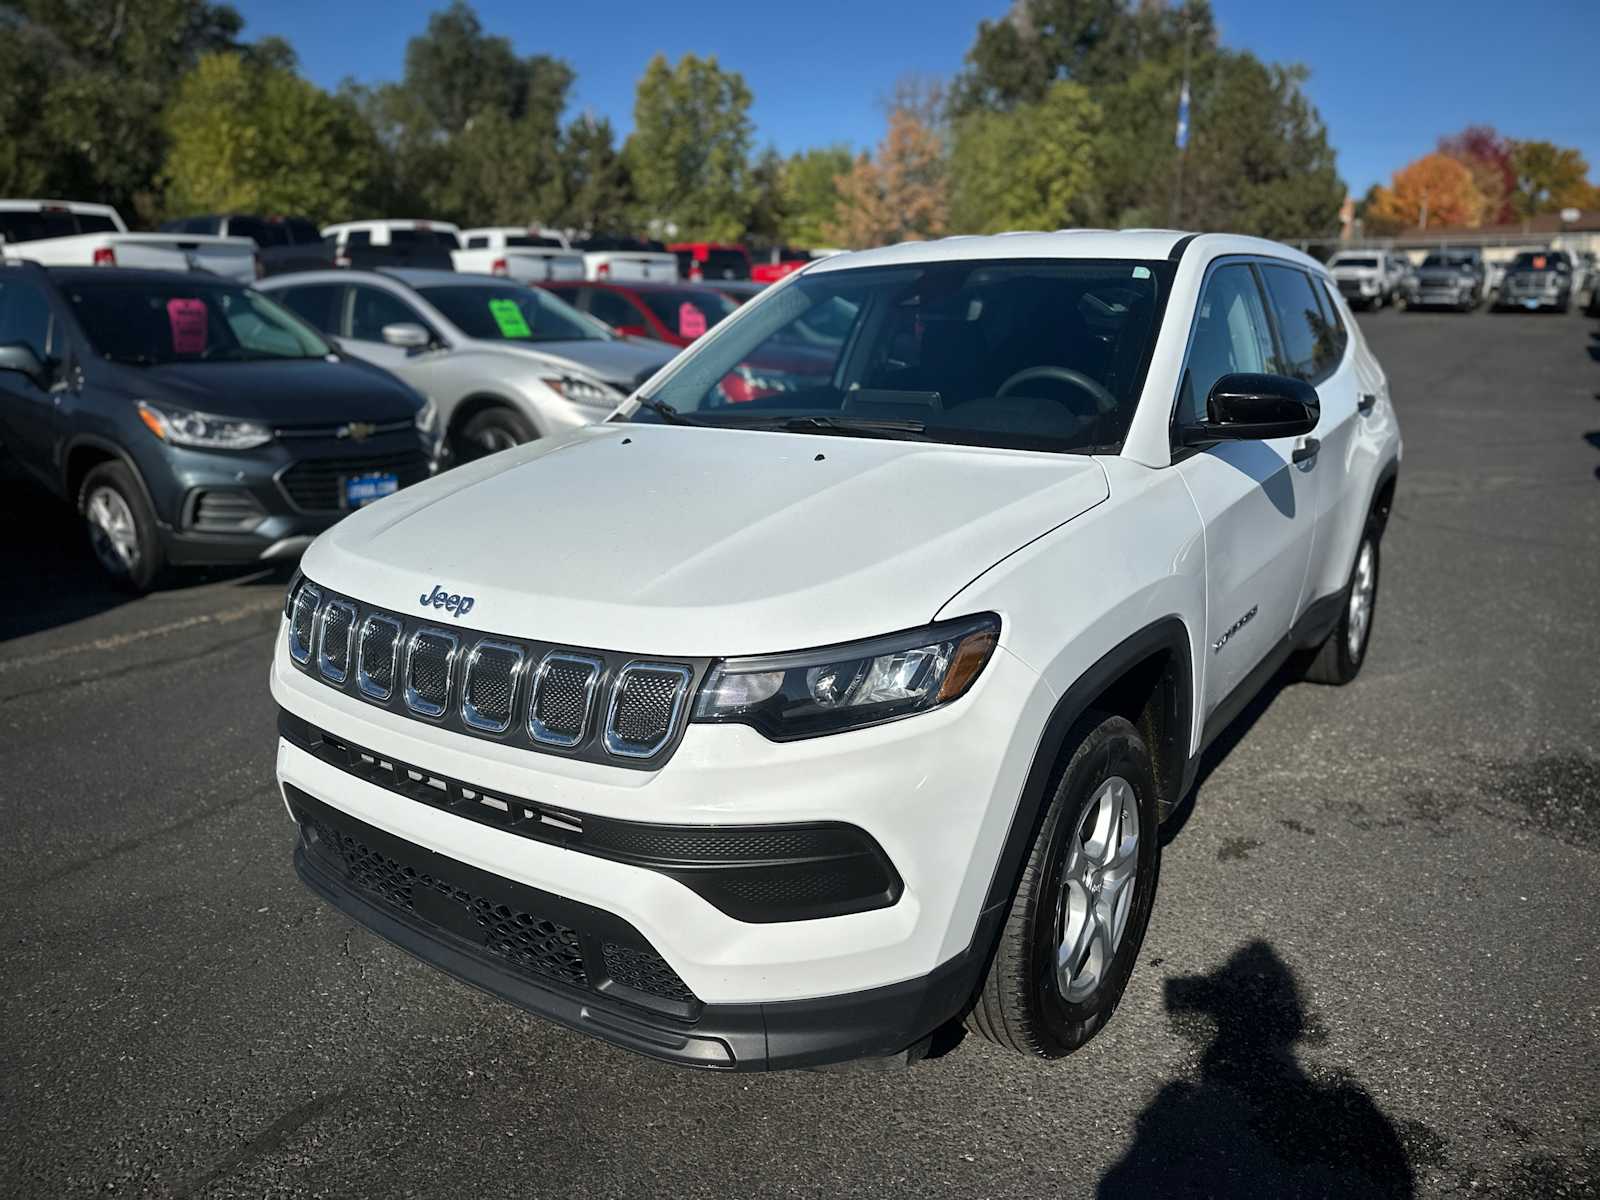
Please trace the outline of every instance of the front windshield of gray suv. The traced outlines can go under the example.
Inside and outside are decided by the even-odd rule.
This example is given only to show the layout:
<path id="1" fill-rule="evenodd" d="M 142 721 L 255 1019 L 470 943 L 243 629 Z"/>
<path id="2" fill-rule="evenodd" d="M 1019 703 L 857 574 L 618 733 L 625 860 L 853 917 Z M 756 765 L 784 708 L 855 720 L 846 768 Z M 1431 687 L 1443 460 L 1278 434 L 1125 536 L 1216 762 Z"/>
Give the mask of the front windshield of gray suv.
<path id="1" fill-rule="evenodd" d="M 194 280 L 169 281 L 121 280 L 110 271 L 105 282 L 75 282 L 64 290 L 84 333 L 97 352 L 109 360 L 136 366 L 322 358 L 332 353 L 331 346 L 301 321 L 265 296 L 240 286 Z"/>
<path id="2" fill-rule="evenodd" d="M 1150 356 L 1168 264 L 1116 260 L 980 260 L 833 270 L 798 277 L 721 327 L 652 393 L 631 419 L 739 428 L 845 433 L 1007 447 L 1085 452 L 1115 449 L 1127 433 Z"/>

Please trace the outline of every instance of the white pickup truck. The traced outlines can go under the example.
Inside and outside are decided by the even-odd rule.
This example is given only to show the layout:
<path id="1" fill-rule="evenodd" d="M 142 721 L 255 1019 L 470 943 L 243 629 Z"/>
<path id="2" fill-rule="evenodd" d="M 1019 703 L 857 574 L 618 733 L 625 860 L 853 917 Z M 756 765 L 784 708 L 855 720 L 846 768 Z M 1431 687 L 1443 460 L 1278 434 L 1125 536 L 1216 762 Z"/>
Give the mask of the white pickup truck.
<path id="1" fill-rule="evenodd" d="M 204 271 L 242 283 L 253 283 L 258 276 L 257 246 L 250 238 L 168 233 L 130 233 L 116 209 L 102 204 L 47 200 L 0 200 L 0 257 L 30 260 L 48 266 L 115 266 L 150 269 Z"/>
<path id="2" fill-rule="evenodd" d="M 626 282 L 650 282 L 673 283 L 679 280 L 678 259 L 659 242 L 619 236 L 594 236 L 571 243 L 573 249 L 582 252 L 585 266 L 585 277 L 591 280 L 617 283 Z"/>
<path id="3" fill-rule="evenodd" d="M 557 233 L 536 228 L 502 227 L 464 229 L 459 236 L 464 248 L 451 252 L 456 271 L 490 274 L 528 283 L 538 283 L 560 280 L 581 280 L 585 278 L 585 260 L 583 255 L 569 248 L 564 238 Z"/>

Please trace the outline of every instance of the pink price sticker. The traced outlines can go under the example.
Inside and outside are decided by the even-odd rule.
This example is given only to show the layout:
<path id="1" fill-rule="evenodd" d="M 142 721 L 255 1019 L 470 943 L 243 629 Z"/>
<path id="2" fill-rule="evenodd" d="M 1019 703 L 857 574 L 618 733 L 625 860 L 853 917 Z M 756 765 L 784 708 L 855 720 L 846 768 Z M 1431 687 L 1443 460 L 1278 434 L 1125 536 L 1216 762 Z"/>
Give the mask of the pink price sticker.
<path id="1" fill-rule="evenodd" d="M 180 355 L 200 355 L 206 350 L 208 313 L 205 302 L 197 298 L 174 298 L 166 302 L 174 353 Z"/>
<path id="2" fill-rule="evenodd" d="M 703 335 L 707 329 L 707 322 L 704 313 L 691 302 L 687 301 L 680 304 L 678 312 L 678 331 L 681 336 L 692 339 Z"/>

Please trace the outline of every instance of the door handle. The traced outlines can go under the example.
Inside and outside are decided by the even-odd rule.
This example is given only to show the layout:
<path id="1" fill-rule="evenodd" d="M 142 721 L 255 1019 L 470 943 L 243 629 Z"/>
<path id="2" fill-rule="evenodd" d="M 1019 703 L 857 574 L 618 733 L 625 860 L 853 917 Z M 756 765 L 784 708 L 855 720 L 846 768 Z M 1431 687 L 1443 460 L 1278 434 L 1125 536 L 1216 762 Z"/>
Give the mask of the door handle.
<path id="1" fill-rule="evenodd" d="M 1358 412 L 1362 415 L 1366 415 L 1371 413 L 1375 406 L 1378 398 L 1376 394 L 1370 393 L 1364 393 L 1360 395 L 1358 402 Z"/>
<path id="2" fill-rule="evenodd" d="M 1320 449 L 1320 440 L 1315 437 L 1307 436 L 1296 445 L 1292 452 L 1292 461 L 1297 464 L 1315 458 Z"/>

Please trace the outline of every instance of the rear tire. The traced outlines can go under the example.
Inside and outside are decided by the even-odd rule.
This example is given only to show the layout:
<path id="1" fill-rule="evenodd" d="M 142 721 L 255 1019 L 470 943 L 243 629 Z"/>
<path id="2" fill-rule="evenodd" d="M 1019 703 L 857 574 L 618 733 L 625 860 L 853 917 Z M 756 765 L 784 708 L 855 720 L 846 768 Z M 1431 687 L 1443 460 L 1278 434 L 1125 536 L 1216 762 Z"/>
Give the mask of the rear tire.
<path id="1" fill-rule="evenodd" d="M 85 520 L 91 551 L 112 585 L 137 595 L 152 589 L 165 568 L 165 555 L 159 539 L 156 519 L 130 469 L 119 461 L 110 461 L 92 468 L 85 477 L 79 491 L 79 511 Z"/>
<path id="2" fill-rule="evenodd" d="M 1120 1000 L 1137 959 L 1150 916 L 1157 882 L 1159 855 L 1155 776 L 1149 752 L 1135 727 L 1122 717 L 1092 714 L 1079 724 L 1088 731 L 1073 747 L 1046 808 L 982 988 L 965 1022 L 970 1031 L 1028 1057 L 1060 1058 L 1086 1044 L 1108 1020 Z"/>
<path id="3" fill-rule="evenodd" d="M 538 434 L 526 417 L 514 409 L 500 405 L 483 410 L 468 419 L 452 439 L 452 446 L 456 463 L 468 462 L 536 439 Z"/>
<path id="4" fill-rule="evenodd" d="M 1363 533 L 1350 578 L 1344 590 L 1339 620 L 1320 647 L 1315 652 L 1304 672 L 1307 681 L 1337 686 L 1349 683 L 1359 674 L 1370 640 L 1378 590 L 1379 572 L 1379 536 L 1370 520 Z"/>

